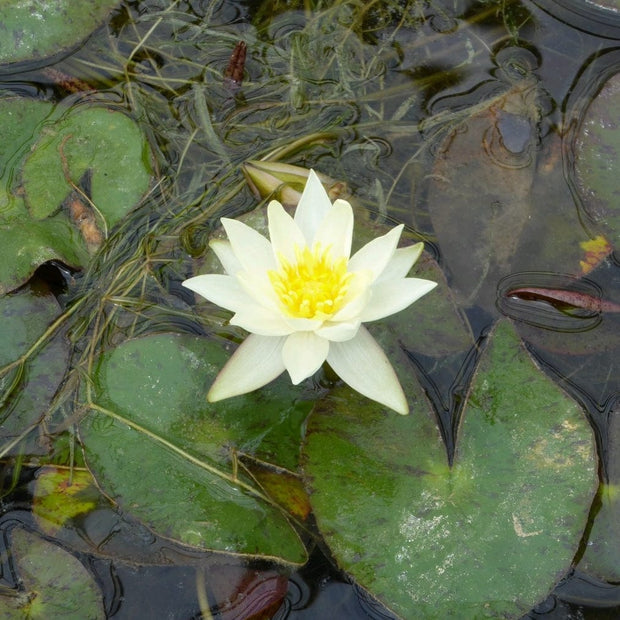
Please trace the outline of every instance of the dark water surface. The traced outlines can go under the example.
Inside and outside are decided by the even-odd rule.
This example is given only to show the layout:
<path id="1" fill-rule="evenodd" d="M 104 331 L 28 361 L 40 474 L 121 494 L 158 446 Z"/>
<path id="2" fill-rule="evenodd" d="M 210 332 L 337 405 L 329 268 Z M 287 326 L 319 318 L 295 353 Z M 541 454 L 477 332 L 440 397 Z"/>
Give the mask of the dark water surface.
<path id="1" fill-rule="evenodd" d="M 283 161 L 318 169 L 347 182 L 360 204 L 406 223 L 427 239 L 427 247 L 439 260 L 477 339 L 503 313 L 523 322 L 523 336 L 533 354 L 585 408 L 596 433 L 603 478 L 611 458 L 610 421 L 619 415 L 618 348 L 593 341 L 581 351 L 543 343 L 528 330 L 573 334 L 599 329 L 601 312 L 584 310 L 569 312 L 546 299 L 507 298 L 503 293 L 526 285 L 558 289 L 567 273 L 575 281 L 579 242 L 606 231 L 604 215 L 584 204 L 573 154 L 583 116 L 607 79 L 620 70 L 620 14 L 615 2 L 588 3 L 575 0 L 368 2 L 365 10 L 350 10 L 355 28 L 341 15 L 336 37 L 352 37 L 354 44 L 333 45 L 312 25 L 315 14 L 340 2 L 198 0 L 184 2 L 146 1 L 122 2 L 103 27 L 76 49 L 49 62 L 0 68 L 0 90 L 13 94 L 78 105 L 91 98 L 126 111 L 141 124 L 153 148 L 162 191 L 130 221 L 109 259 L 121 266 L 136 246 L 156 233 L 170 261 L 150 267 L 178 307 L 190 299 L 179 285 L 187 273 L 188 254 L 201 252 L 213 221 L 196 214 L 176 224 L 177 205 L 204 205 L 223 193 L 229 197 L 217 212 L 238 215 L 255 206 L 255 197 L 233 184 L 241 163 L 279 151 Z M 217 557 L 207 561 L 177 548 L 103 506 L 78 522 L 64 541 L 70 549 L 78 539 L 107 554 L 80 552 L 102 589 L 109 619 L 162 618 L 183 620 L 201 617 L 201 598 L 223 600 L 217 574 L 223 571 Z M 267 614 L 279 620 L 393 618 L 390 612 L 348 580 L 318 545 L 306 566 L 284 581 L 266 564 L 253 565 L 245 580 L 245 600 L 211 612 L 216 619 L 260 617 L 261 602 L 274 601 Z M 527 618 L 616 619 L 620 613 L 620 587 L 590 577 L 578 565 Z M 471 373 L 468 360 L 458 359 L 456 380 L 454 367 L 435 368 L 420 355 L 414 361 L 438 415 L 449 454 L 454 450 L 454 431 L 462 400 L 459 390 Z M 18 523 L 37 529 L 31 512 L 36 463 L 6 460 L 0 511 L 0 547 L 5 548 L 8 531 Z M 75 282 L 85 287 L 108 286 L 102 262 L 85 273 L 74 273 L 62 265 L 48 265 L 37 273 L 64 305 L 75 299 Z M 599 260 L 578 292 L 620 305 L 620 272 L 617 254 L 610 253 Z M 499 180 L 506 190 L 499 196 L 510 216 L 500 225 L 473 207 L 464 224 L 458 216 Z M 203 328 L 184 317 L 151 309 L 148 317 L 158 328 L 200 333 Z M 247 43 L 247 59 L 239 74 L 225 73 L 236 42 Z M 114 544 L 135 550 L 136 563 L 113 560 Z M 15 578 L 3 552 L 1 584 L 12 588 Z M 454 195 L 447 195 L 438 181 L 459 169 L 463 176 L 453 176 Z M 605 314 L 605 329 L 618 333 L 618 314 Z M 154 555 L 171 563 L 161 567 L 144 560 Z M 483 152 L 491 158 L 495 167 L 481 165 Z M 240 565 L 231 561 L 230 582 Z M 283 604 L 276 602 L 287 587 Z M 292 36 L 306 29 L 306 37 Z"/>

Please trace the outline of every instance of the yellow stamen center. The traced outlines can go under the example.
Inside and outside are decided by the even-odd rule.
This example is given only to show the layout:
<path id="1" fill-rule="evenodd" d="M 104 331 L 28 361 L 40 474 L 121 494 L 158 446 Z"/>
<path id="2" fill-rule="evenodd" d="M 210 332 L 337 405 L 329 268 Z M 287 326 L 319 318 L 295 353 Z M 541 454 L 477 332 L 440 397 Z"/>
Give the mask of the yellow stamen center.
<path id="1" fill-rule="evenodd" d="M 319 243 L 315 243 L 312 248 L 295 246 L 295 263 L 288 262 L 282 255 L 278 256 L 280 264 L 279 270 L 270 270 L 268 274 L 273 287 L 284 308 L 292 317 L 316 319 L 327 318 L 342 307 L 352 275 L 347 272 L 347 258 L 332 259 L 330 247 L 324 247 Z"/>

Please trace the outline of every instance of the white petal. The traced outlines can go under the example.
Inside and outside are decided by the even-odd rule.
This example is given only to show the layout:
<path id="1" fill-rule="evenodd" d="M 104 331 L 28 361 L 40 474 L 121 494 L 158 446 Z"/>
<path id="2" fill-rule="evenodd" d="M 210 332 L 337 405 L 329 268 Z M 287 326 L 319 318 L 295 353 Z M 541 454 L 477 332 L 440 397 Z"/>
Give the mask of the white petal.
<path id="1" fill-rule="evenodd" d="M 271 245 L 269 241 L 255 230 L 237 220 L 226 218 L 221 218 L 222 223 L 230 241 L 234 253 L 236 257 L 245 271 L 260 270 L 265 271 L 276 268 L 276 264 Z"/>
<path id="2" fill-rule="evenodd" d="M 267 271 L 261 270 L 254 270 L 249 272 L 243 271 L 237 274 L 237 279 L 240 285 L 247 294 L 258 304 L 279 312 L 280 306 L 280 302 L 268 276 Z"/>
<path id="3" fill-rule="evenodd" d="M 372 271 L 364 271 L 362 272 L 355 272 L 349 284 L 349 288 L 343 302 L 343 306 L 330 318 L 330 322 L 350 321 L 359 318 L 369 299 L 370 291 L 370 287 L 373 277 Z"/>
<path id="4" fill-rule="evenodd" d="M 349 340 L 356 335 L 361 323 L 358 319 L 357 321 L 339 322 L 327 322 L 321 327 L 315 331 L 316 335 L 331 341 L 336 341 L 341 342 Z"/>
<path id="5" fill-rule="evenodd" d="M 330 318 L 333 323 L 357 321 L 361 322 L 361 316 L 370 298 L 370 293 L 369 286 L 358 295 L 352 299 Z"/>
<path id="6" fill-rule="evenodd" d="M 406 399 L 395 372 L 383 351 L 367 330 L 362 325 L 354 338 L 345 342 L 331 342 L 327 361 L 340 378 L 361 394 L 378 402 L 401 414 L 408 414 L 408 407 Z"/>
<path id="7" fill-rule="evenodd" d="M 438 283 L 429 280 L 414 278 L 402 278 L 375 282 L 371 288 L 370 299 L 361 314 L 362 322 L 374 321 L 401 311 L 434 288 Z"/>
<path id="8" fill-rule="evenodd" d="M 303 318 L 297 318 L 284 315 L 284 319 L 291 328 L 291 331 L 315 331 L 320 328 L 324 321 L 323 320 Z"/>
<path id="9" fill-rule="evenodd" d="M 285 369 L 282 359 L 282 348 L 284 344 L 285 338 L 274 338 L 255 335 L 250 335 L 237 349 L 220 372 L 209 391 L 207 398 L 210 402 L 213 402 L 252 391 L 270 382 L 282 373 Z"/>
<path id="10" fill-rule="evenodd" d="M 237 273 L 242 270 L 241 264 L 235 255 L 232 249 L 232 246 L 229 241 L 221 239 L 217 239 L 210 241 L 209 245 L 214 252 L 215 253 L 227 274 L 234 276 Z"/>
<path id="11" fill-rule="evenodd" d="M 330 345 L 328 341 L 318 336 L 311 332 L 294 332 L 287 338 L 283 348 L 282 355 L 284 364 L 290 375 L 293 384 L 297 384 L 317 371 L 325 360 L 329 350 Z"/>
<path id="12" fill-rule="evenodd" d="M 251 301 L 245 307 L 238 309 L 234 316 L 230 319 L 230 324 L 241 327 L 249 332 L 265 336 L 286 336 L 295 331 L 284 319 L 281 313 L 277 312 Z"/>
<path id="13" fill-rule="evenodd" d="M 407 276 L 411 268 L 418 259 L 422 252 L 424 244 L 420 242 L 410 246 L 396 249 L 391 259 L 383 271 L 378 278 L 378 280 L 402 278 Z"/>
<path id="14" fill-rule="evenodd" d="M 343 200 L 337 199 L 320 224 L 314 238 L 314 243 L 320 242 L 323 247 L 331 246 L 332 254 L 332 258 L 336 259 L 342 257 L 349 258 L 351 250 L 351 245 L 353 229 L 353 212 L 350 204 Z"/>
<path id="15" fill-rule="evenodd" d="M 402 224 L 397 226 L 384 235 L 376 238 L 369 242 L 351 257 L 348 267 L 349 271 L 354 271 L 369 270 L 373 272 L 374 276 L 373 280 L 377 278 L 383 271 L 393 257 L 399 238 L 404 227 Z"/>
<path id="16" fill-rule="evenodd" d="M 232 276 L 217 274 L 206 274 L 193 277 L 184 281 L 182 285 L 200 295 L 206 299 L 222 307 L 235 312 L 251 303 L 251 299 L 239 284 L 237 280 Z"/>
<path id="17" fill-rule="evenodd" d="M 314 171 L 310 170 L 307 181 L 295 213 L 294 220 L 302 232 L 308 245 L 312 245 L 317 230 L 320 224 L 328 212 L 332 205 L 327 193 L 318 177 Z"/>
<path id="18" fill-rule="evenodd" d="M 276 259 L 280 253 L 290 262 L 295 262 L 295 246 L 302 248 L 307 244 L 301 231 L 291 216 L 287 213 L 279 202 L 272 200 L 268 206 L 268 211 L 269 233 L 272 246 L 272 250 Z"/>

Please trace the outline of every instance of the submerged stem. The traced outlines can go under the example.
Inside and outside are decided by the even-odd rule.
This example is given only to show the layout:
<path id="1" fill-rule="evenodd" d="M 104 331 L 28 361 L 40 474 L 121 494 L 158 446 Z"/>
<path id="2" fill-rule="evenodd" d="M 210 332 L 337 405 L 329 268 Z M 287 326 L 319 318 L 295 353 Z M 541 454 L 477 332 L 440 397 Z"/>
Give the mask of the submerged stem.
<path id="1" fill-rule="evenodd" d="M 114 419 L 122 423 L 143 434 L 150 439 L 160 444 L 200 468 L 228 482 L 241 488 L 253 496 L 274 506 L 278 506 L 275 502 L 250 485 L 242 481 L 236 476 L 234 471 L 229 474 L 217 468 L 206 463 L 175 444 L 135 422 L 117 413 L 90 401 L 87 406 L 96 411 Z"/>

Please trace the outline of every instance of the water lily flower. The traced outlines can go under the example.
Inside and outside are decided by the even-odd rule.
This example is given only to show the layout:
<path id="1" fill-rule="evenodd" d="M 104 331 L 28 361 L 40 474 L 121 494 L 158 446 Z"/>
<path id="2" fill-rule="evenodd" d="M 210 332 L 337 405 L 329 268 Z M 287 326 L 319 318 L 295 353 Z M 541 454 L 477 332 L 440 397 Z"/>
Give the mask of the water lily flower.
<path id="1" fill-rule="evenodd" d="M 251 160 L 244 163 L 241 167 L 250 190 L 259 198 L 263 198 L 269 194 L 284 205 L 296 205 L 301 197 L 301 193 L 307 181 L 308 170 L 300 167 L 278 162 L 264 162 Z"/>
<path id="2" fill-rule="evenodd" d="M 310 173 L 308 169 L 286 163 L 267 161 L 250 160 L 243 163 L 241 167 L 249 187 L 259 200 L 268 196 L 276 199 L 285 206 L 296 206 L 299 202 L 302 191 L 306 184 Z M 338 198 L 347 199 L 349 192 L 345 183 L 339 182 L 324 174 L 316 174 L 320 180 L 332 201 Z"/>
<path id="3" fill-rule="evenodd" d="M 216 304 L 234 312 L 230 323 L 251 332 L 220 371 L 208 394 L 208 400 L 212 402 L 249 392 L 265 385 L 287 370 L 294 385 L 313 375 L 326 360 L 340 378 L 360 393 L 402 414 L 408 413 L 407 401 L 393 368 L 381 348 L 362 323 L 377 320 L 402 310 L 435 287 L 435 281 L 405 277 L 422 252 L 423 243 L 396 249 L 404 225 L 398 226 L 367 244 L 350 257 L 354 212 L 347 201 L 338 199 L 332 204 L 317 175 L 311 170 L 293 219 L 275 199 L 267 207 L 270 240 L 236 219 L 221 218 L 228 240 L 213 240 L 209 243 L 227 273 L 200 275 L 186 280 L 183 285 Z"/>

